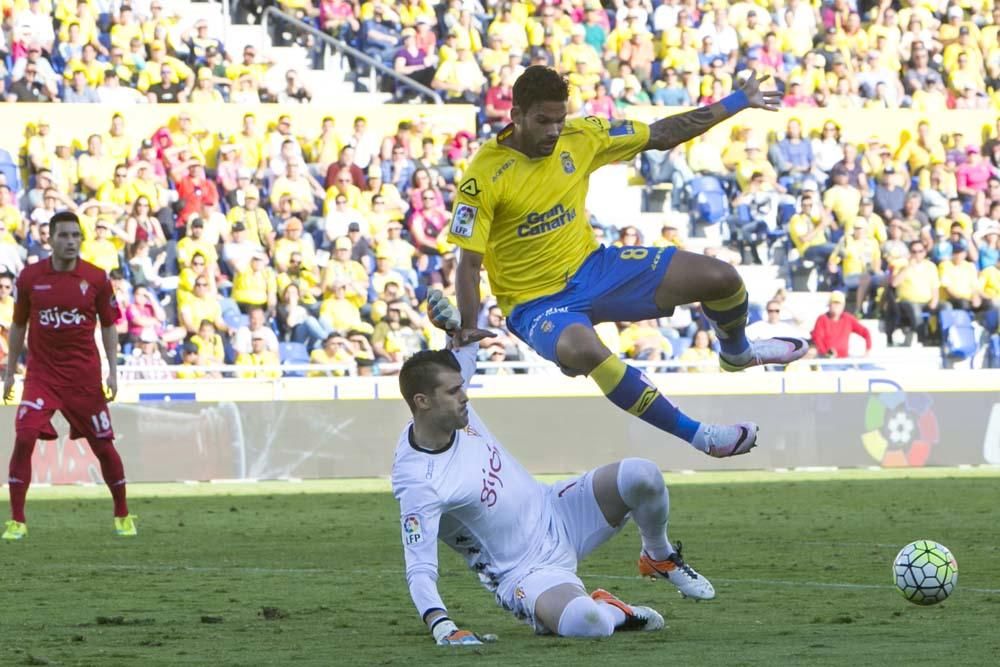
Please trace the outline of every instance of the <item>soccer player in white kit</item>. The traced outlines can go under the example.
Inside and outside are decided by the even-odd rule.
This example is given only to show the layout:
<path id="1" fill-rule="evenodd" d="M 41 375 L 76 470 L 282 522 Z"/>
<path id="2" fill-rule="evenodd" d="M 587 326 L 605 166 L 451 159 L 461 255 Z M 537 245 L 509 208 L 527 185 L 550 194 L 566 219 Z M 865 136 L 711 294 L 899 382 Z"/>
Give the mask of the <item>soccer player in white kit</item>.
<path id="1" fill-rule="evenodd" d="M 437 590 L 439 539 L 460 554 L 501 606 L 532 625 L 536 632 L 572 637 L 608 637 L 617 630 L 659 630 L 665 625 L 662 616 L 651 608 L 627 604 L 600 588 L 589 594 L 576 574 L 577 562 L 617 533 L 631 516 L 641 534 L 640 574 L 670 580 L 686 598 L 711 599 L 716 594 L 710 582 L 685 563 L 666 535 L 670 499 L 660 471 L 653 462 L 631 457 L 550 486 L 537 482 L 500 443 L 470 407 L 465 388 L 475 372 L 478 341 L 492 334 L 481 330 L 464 330 L 462 341 L 451 340 L 452 350 L 421 351 L 406 362 L 399 375 L 400 390 L 413 415 L 398 440 L 392 474 L 393 492 L 400 504 L 401 528 L 408 586 L 414 604 L 439 645 L 481 644 L 477 635 L 457 628 Z M 428 299 L 433 322 L 445 329 L 458 325 L 457 311 L 437 292 Z"/>

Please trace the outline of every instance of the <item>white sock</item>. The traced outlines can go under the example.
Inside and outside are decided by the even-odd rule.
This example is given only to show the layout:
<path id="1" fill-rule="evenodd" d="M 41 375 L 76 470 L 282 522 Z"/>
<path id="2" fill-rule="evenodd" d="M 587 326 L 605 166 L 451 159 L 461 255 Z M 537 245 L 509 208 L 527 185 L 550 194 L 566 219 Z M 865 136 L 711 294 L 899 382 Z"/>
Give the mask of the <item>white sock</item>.
<path id="1" fill-rule="evenodd" d="M 653 560 L 665 560 L 674 550 L 669 542 L 666 531 L 669 513 L 669 496 L 663 480 L 662 474 L 655 463 L 645 459 L 627 458 L 620 462 L 617 480 L 620 495 L 628 507 L 641 535 L 643 549 Z"/>
<path id="2" fill-rule="evenodd" d="M 597 604 L 606 612 L 610 614 L 613 620 L 613 626 L 616 628 L 624 624 L 627 619 L 625 612 L 618 607 L 603 601 L 597 600 Z"/>
<path id="3" fill-rule="evenodd" d="M 569 637 L 608 637 L 614 633 L 615 624 L 613 616 L 607 611 L 609 605 L 599 604 L 588 596 L 580 596 L 570 601 L 564 609 L 559 619 L 557 632 L 560 636 Z"/>

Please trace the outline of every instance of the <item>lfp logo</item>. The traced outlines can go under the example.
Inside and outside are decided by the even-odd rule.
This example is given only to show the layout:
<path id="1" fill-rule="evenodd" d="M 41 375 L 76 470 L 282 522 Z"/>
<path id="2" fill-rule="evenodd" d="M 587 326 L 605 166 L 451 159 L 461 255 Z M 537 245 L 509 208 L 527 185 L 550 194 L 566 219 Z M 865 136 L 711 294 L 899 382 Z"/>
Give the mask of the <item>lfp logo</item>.
<path id="1" fill-rule="evenodd" d="M 938 421 L 932 409 L 932 398 L 926 394 L 908 394 L 896 383 L 890 380 L 874 379 L 869 381 L 869 397 L 865 412 L 865 431 L 861 437 L 863 446 L 876 462 L 885 467 L 920 467 L 926 464 L 932 447 L 939 441 Z M 877 385 L 885 385 L 892 390 L 873 393 Z"/>

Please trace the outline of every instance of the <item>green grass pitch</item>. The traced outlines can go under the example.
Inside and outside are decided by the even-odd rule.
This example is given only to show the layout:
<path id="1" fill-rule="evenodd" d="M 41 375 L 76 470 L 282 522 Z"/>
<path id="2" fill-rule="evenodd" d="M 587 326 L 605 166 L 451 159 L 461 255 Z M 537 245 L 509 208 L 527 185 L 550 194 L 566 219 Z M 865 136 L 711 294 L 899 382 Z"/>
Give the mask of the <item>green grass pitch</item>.
<path id="1" fill-rule="evenodd" d="M 606 587 L 627 601 L 652 605 L 666 615 L 669 627 L 662 633 L 622 634 L 599 642 L 540 637 L 499 609 L 454 554 L 442 551 L 441 593 L 460 627 L 499 634 L 499 642 L 479 649 L 436 647 L 411 606 L 403 576 L 397 507 L 384 481 L 131 486 L 132 511 L 140 516 L 138 539 L 115 539 L 111 534 L 110 501 L 104 488 L 33 488 L 28 505 L 30 536 L 22 543 L 0 544 L 3 598 L 0 604 L 0 665 L 546 665 L 883 665 L 908 664 L 994 665 L 1000 648 L 995 620 L 1000 612 L 1000 532 L 996 529 L 999 471 L 932 470 L 907 472 L 773 473 L 667 475 L 671 493 L 671 539 L 683 539 L 686 558 L 717 586 L 717 600 L 699 603 L 680 599 L 669 584 L 637 578 L 638 535 L 632 525 L 582 564 L 580 572 L 588 587 Z M 920 537 L 937 540 L 954 551 L 960 571 L 957 593 L 940 605 L 924 608 L 907 603 L 891 585 L 891 561 L 901 546 Z"/>

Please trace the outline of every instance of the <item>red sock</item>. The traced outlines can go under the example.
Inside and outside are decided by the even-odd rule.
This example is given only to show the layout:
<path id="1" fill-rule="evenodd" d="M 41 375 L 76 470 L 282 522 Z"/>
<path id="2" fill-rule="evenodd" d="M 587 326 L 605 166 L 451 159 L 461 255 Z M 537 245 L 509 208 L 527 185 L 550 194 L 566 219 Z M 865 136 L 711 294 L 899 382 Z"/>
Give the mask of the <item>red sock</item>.
<path id="1" fill-rule="evenodd" d="M 20 522 L 25 522 L 24 510 L 26 497 L 32 476 L 31 459 L 36 440 L 35 435 L 26 435 L 16 434 L 14 448 L 10 459 L 8 485 L 12 520 Z"/>
<path id="2" fill-rule="evenodd" d="M 89 443 L 93 452 L 100 463 L 103 477 L 111 493 L 114 504 L 114 517 L 122 517 L 128 515 L 128 509 L 126 499 L 126 482 L 123 464 L 112 440 L 93 440 Z"/>

